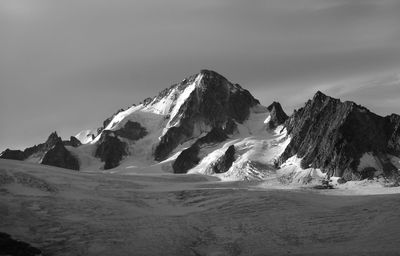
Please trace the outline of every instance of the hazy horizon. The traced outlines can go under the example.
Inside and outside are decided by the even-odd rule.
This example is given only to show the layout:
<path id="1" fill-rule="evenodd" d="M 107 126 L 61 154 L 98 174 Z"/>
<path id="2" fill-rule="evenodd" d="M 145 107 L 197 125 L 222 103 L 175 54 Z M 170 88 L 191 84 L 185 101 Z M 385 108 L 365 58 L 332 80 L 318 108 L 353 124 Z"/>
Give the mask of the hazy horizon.
<path id="1" fill-rule="evenodd" d="M 0 115 L 2 122 L 0 132 L 0 151 L 7 148 L 20 149 L 44 142 L 52 131 L 56 131 L 65 139 L 85 129 L 98 128 L 105 119 L 121 108 L 125 108 L 146 98 L 157 95 L 159 91 L 203 69 L 212 69 L 248 90 L 265 106 L 278 100 L 288 114 L 300 106 L 318 90 L 337 98 L 355 101 L 381 116 L 400 112 L 400 15 L 400 1 L 392 0 L 373 1 L 369 0 L 293 0 L 249 1 L 225 0 L 193 2 L 180 0 L 164 1 L 138 1 L 118 0 L 111 2 L 100 0 L 77 0 L 61 1 L 39 0 L 0 0 L 0 30 L 2 37 L 0 44 Z"/>

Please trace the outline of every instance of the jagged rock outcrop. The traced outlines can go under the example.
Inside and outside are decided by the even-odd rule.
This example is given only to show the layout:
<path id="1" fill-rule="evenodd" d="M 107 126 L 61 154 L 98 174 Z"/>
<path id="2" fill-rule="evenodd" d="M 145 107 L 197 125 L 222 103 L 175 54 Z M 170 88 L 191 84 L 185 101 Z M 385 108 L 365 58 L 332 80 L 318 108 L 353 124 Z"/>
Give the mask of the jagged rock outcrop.
<path id="1" fill-rule="evenodd" d="M 325 95 L 321 92 L 317 92 L 312 100 L 309 100 L 304 107 L 296 111 L 285 123 L 288 133 L 291 137 L 291 141 L 280 158 L 280 164 L 297 153 L 297 157 L 302 158 L 302 168 L 309 168 L 307 167 L 319 168 L 331 175 L 342 177 L 347 180 L 356 179 L 360 179 L 371 175 L 371 168 L 359 170 L 360 159 L 366 153 L 371 152 L 381 163 L 383 167 L 383 171 L 387 176 L 397 169 L 390 162 L 387 156 L 388 153 L 398 152 L 398 145 L 395 141 L 399 139 L 398 124 L 398 117 L 394 116 L 385 118 L 377 115 L 371 112 L 367 109 L 352 102 L 343 102 Z"/>
<path id="2" fill-rule="evenodd" d="M 42 255 L 42 253 L 40 249 L 36 248 L 25 242 L 14 239 L 8 234 L 6 233 L 0 232 L 0 255 L 21 256 L 37 256 Z"/>
<path id="3" fill-rule="evenodd" d="M 75 137 L 71 137 L 69 141 L 62 141 L 61 137 L 59 137 L 57 133 L 53 131 L 48 138 L 45 143 L 43 143 L 27 148 L 23 151 L 19 150 L 13 150 L 7 149 L 1 154 L 0 158 L 9 159 L 20 160 L 24 160 L 34 158 L 42 164 L 65 168 L 75 170 L 79 170 L 79 163 L 77 159 L 66 149 L 64 145 L 76 147 L 82 144 Z"/>
<path id="4" fill-rule="evenodd" d="M 102 162 L 105 162 L 104 169 L 110 169 L 118 166 L 120 162 L 124 156 L 128 155 L 127 151 L 127 147 L 126 143 L 121 141 L 116 135 L 113 131 L 104 130 L 98 144 L 95 154 L 95 156 L 100 158 Z"/>
<path id="5" fill-rule="evenodd" d="M 83 144 L 80 141 L 80 140 L 73 136 L 72 137 L 71 135 L 70 140 L 66 141 L 63 141 L 63 144 L 66 146 L 78 147 Z"/>
<path id="6" fill-rule="evenodd" d="M 273 129 L 282 124 L 288 119 L 288 117 L 285 112 L 284 112 L 280 103 L 274 101 L 271 105 L 267 107 L 267 108 L 270 113 L 270 119 L 268 123 L 270 129 Z"/>
<path id="7" fill-rule="evenodd" d="M 24 154 L 26 155 L 26 158 L 35 155 L 42 157 L 43 157 L 45 153 L 56 145 L 56 144 L 61 142 L 62 144 L 62 140 L 61 137 L 58 136 L 57 132 L 52 132 L 54 133 L 51 133 L 45 143 L 39 144 L 35 146 L 28 148 L 24 150 Z"/>
<path id="8" fill-rule="evenodd" d="M 6 159 L 23 160 L 24 160 L 34 155 L 36 155 L 40 158 L 50 149 L 59 142 L 62 142 L 61 138 L 58 136 L 56 132 L 52 132 L 48 138 L 45 143 L 43 143 L 36 145 L 35 146 L 26 148 L 24 151 L 18 150 L 13 150 L 7 149 L 1 154 L 0 158 Z"/>
<path id="9" fill-rule="evenodd" d="M 58 167 L 74 170 L 79 170 L 79 162 L 65 147 L 63 143 L 64 142 L 58 141 L 51 149 L 46 152 L 43 158 L 41 163 L 45 165 L 55 166 Z"/>
<path id="10" fill-rule="evenodd" d="M 119 129 L 114 131 L 116 135 L 121 137 L 129 139 L 133 141 L 135 141 L 142 138 L 148 134 L 145 128 L 141 126 L 141 124 L 140 123 L 128 120 L 123 127 Z"/>
<path id="11" fill-rule="evenodd" d="M 200 149 L 199 145 L 195 143 L 190 147 L 182 151 L 172 165 L 174 173 L 178 174 L 187 173 L 187 171 L 191 169 L 197 165 L 200 161 L 201 160 L 199 156 Z"/>
<path id="12" fill-rule="evenodd" d="M 174 162 L 172 166 L 175 173 L 187 173 L 187 171 L 194 167 L 201 161 L 200 152 L 202 146 L 209 144 L 222 142 L 228 138 L 226 131 L 220 128 L 215 128 L 204 136 L 200 138 L 188 148 L 182 151 Z"/>
<path id="13" fill-rule="evenodd" d="M 57 132 L 53 132 L 53 134 L 52 132 L 46 141 L 45 144 L 44 149 L 49 149 L 51 148 L 59 142 L 63 140 L 58 136 Z"/>
<path id="14" fill-rule="evenodd" d="M 180 144 L 193 137 L 196 127 L 203 127 L 218 128 L 226 127 L 227 124 L 232 125 L 232 120 L 239 123 L 243 123 L 248 118 L 251 107 L 260 103 L 249 92 L 241 87 L 237 84 L 232 84 L 225 78 L 216 72 L 207 70 L 201 70 L 201 79 L 180 109 L 175 118 L 180 120 L 173 120 L 172 123 L 179 121 L 179 125 L 169 128 L 167 132 L 163 135 L 160 142 L 155 149 L 154 156 L 157 161 L 162 161 Z M 193 76 L 176 86 L 184 87 L 193 82 Z"/>
<path id="15" fill-rule="evenodd" d="M 120 138 L 128 139 L 133 142 L 142 138 L 148 134 L 147 130 L 139 123 L 134 121 L 128 120 L 123 126 L 116 130 L 106 130 L 102 131 L 100 139 L 97 143 L 97 148 L 95 154 L 95 156 L 101 159 L 101 161 L 105 162 L 104 169 L 109 169 L 117 167 L 120 163 L 124 156 L 128 156 L 128 147 L 127 143 L 123 142 Z M 109 123 L 112 119 L 111 118 L 109 121 L 105 120 Z M 109 124 L 105 124 L 104 127 L 108 125 Z"/>
<path id="16" fill-rule="evenodd" d="M 227 172 L 232 165 L 235 160 L 235 147 L 236 146 L 232 145 L 230 146 L 229 146 L 225 153 L 216 161 L 211 165 L 211 166 L 213 173 L 223 173 Z"/>

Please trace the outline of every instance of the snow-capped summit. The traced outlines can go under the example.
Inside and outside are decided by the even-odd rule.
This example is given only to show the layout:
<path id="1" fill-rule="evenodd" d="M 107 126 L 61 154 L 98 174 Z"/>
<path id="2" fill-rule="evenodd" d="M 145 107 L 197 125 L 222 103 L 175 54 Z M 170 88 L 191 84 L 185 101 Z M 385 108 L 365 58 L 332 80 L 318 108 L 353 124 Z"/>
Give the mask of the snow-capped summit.
<path id="1" fill-rule="evenodd" d="M 155 97 L 145 99 L 142 103 L 133 106 L 117 113 L 105 121 L 106 125 L 99 130 L 101 131 L 90 144 L 106 143 L 114 139 L 107 139 L 107 137 L 118 137 L 125 145 L 123 150 L 113 150 L 119 152 L 117 157 L 110 157 L 114 159 L 122 159 L 124 155 L 130 155 L 150 164 L 153 160 L 160 161 L 165 160 L 181 144 L 209 132 L 214 128 L 224 128 L 246 121 L 253 107 L 259 105 L 259 101 L 254 98 L 249 92 L 237 84 L 233 84 L 221 75 L 213 71 L 203 69 L 200 73 L 193 75 L 162 91 Z M 105 159 L 104 153 L 109 151 L 96 152 L 100 158 Z M 106 165 L 114 167 L 118 165 L 119 160 L 113 160 L 114 164 Z M 143 134 L 134 138 L 130 137 L 130 134 Z"/>

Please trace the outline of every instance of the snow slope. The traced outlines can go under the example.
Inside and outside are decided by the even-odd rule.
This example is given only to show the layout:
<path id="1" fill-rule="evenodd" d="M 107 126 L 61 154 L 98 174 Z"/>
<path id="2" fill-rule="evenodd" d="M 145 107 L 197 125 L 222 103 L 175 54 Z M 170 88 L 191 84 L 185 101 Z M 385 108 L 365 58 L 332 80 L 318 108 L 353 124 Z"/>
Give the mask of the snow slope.
<path id="1" fill-rule="evenodd" d="M 273 130 L 268 130 L 268 122 L 270 119 L 270 115 L 267 109 L 260 105 L 253 108 L 247 121 L 242 124 L 238 124 L 238 133 L 233 135 L 228 141 L 210 148 L 209 152 L 200 163 L 198 166 L 189 171 L 189 173 L 196 173 L 216 176 L 224 181 L 245 180 L 260 180 L 275 174 L 276 170 L 273 164 L 283 151 L 290 140 L 282 126 L 280 126 Z M 236 159 L 229 170 L 225 173 L 220 174 L 216 174 L 211 171 L 209 167 L 213 163 L 224 154 L 230 145 L 234 145 L 236 150 Z"/>

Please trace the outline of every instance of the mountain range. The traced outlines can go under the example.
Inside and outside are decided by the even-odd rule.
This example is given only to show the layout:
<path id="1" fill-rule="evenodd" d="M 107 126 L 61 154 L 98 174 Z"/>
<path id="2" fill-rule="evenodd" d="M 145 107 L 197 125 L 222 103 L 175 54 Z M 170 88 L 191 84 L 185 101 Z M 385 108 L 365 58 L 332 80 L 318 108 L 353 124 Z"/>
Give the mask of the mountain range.
<path id="1" fill-rule="evenodd" d="M 1 153 L 0 158 L 33 162 L 75 170 L 92 171 L 102 170 L 150 173 L 154 172 L 193 173 L 212 175 L 224 180 L 243 180 L 264 179 L 277 173 L 283 182 L 307 182 L 315 176 L 337 177 L 343 182 L 383 176 L 389 178 L 397 177 L 400 166 L 400 116 L 395 114 L 383 117 L 373 113 L 366 108 L 349 101 L 344 102 L 326 95 L 319 91 L 299 109 L 289 116 L 284 111 L 277 101 L 265 107 L 247 90 L 229 81 L 221 75 L 211 70 L 203 70 L 165 89 L 157 95 L 127 109 L 121 109 L 103 122 L 102 126 L 94 130 L 85 130 L 67 140 L 62 140 L 54 131 L 49 137 L 46 142 L 21 151 L 8 149 Z"/>

